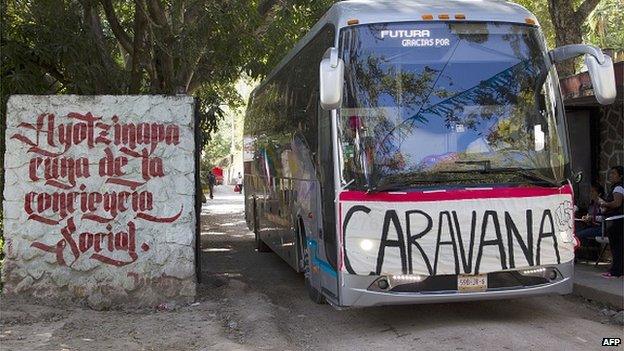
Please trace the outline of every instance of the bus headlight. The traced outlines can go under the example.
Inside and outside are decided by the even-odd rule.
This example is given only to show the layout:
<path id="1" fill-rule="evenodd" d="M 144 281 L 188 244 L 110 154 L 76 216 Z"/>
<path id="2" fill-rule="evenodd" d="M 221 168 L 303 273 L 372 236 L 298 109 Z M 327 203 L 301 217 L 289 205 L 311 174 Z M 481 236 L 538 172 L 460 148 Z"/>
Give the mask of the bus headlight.
<path id="1" fill-rule="evenodd" d="M 372 247 L 374 246 L 372 241 L 368 239 L 362 239 L 360 242 L 360 248 L 365 251 L 369 251 L 374 248 Z"/>
<path id="2" fill-rule="evenodd" d="M 546 271 L 546 268 L 542 267 L 538 267 L 536 268 L 535 268 L 523 270 L 520 271 L 521 274 L 527 276 L 538 276 L 542 277 Z"/>
<path id="3" fill-rule="evenodd" d="M 520 270 L 519 269 L 519 273 L 524 276 L 542 277 L 550 280 L 554 280 L 558 277 L 558 273 L 556 269 L 555 268 L 547 267 L 537 267 L 528 269 Z"/>
<path id="4" fill-rule="evenodd" d="M 426 279 L 428 277 L 416 274 L 406 274 L 404 275 L 392 275 L 391 278 L 394 281 L 398 283 L 396 284 L 402 284 L 409 283 L 420 282 Z"/>

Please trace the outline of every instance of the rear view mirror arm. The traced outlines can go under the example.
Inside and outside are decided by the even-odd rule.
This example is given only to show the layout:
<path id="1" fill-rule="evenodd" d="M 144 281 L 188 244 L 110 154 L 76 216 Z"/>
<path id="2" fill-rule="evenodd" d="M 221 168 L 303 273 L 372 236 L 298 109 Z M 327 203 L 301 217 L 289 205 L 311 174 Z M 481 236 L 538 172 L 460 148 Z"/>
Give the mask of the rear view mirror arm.
<path id="1" fill-rule="evenodd" d="M 617 92 L 613 65 L 611 57 L 604 55 L 600 48 L 594 46 L 579 44 L 565 46 L 551 50 L 549 54 L 552 63 L 559 63 L 567 59 L 573 58 L 585 54 L 585 62 L 592 84 L 595 97 L 598 102 L 603 105 L 608 105 L 613 103 L 617 96 Z"/>
<path id="2" fill-rule="evenodd" d="M 551 50 L 549 53 L 550 58 L 553 63 L 559 63 L 571 58 L 577 57 L 586 54 L 593 56 L 601 65 L 605 63 L 605 57 L 602 51 L 598 48 L 594 46 L 582 44 L 571 44 L 573 45 L 568 45 Z"/>

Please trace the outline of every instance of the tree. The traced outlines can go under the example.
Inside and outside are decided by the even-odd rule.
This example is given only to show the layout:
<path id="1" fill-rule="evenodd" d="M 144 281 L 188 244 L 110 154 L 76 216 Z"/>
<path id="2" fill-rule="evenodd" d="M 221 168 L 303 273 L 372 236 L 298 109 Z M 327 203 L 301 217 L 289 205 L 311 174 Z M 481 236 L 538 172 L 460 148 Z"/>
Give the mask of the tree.
<path id="1" fill-rule="evenodd" d="M 12 93 L 141 94 L 192 94 L 201 98 L 204 127 L 208 133 L 215 129 L 220 104 L 233 102 L 238 98 L 233 85 L 243 71 L 254 78 L 261 77 L 278 61 L 325 11 L 333 1 L 318 1 L 311 5 L 301 0 L 247 0 L 225 1 L 195 0 L 51 0 L 45 1 L 23 0 L 6 0 L 2 6 L 2 72 L 3 98 Z"/>
<path id="2" fill-rule="evenodd" d="M 616 3 L 606 11 L 614 11 L 613 15 L 621 21 L 621 16 L 622 6 L 620 0 L 514 0 L 533 12 L 538 17 L 539 21 L 543 28 L 547 39 L 551 40 L 550 45 L 554 43 L 556 47 L 572 44 L 578 44 L 583 43 L 583 37 L 588 31 L 584 24 L 592 12 L 601 1 L 605 2 Z M 575 74 L 576 60 L 570 60 L 558 65 L 558 70 L 560 77 L 564 77 Z M 621 33 L 612 33 L 615 35 L 621 35 Z"/>
<path id="3" fill-rule="evenodd" d="M 242 73 L 256 79 L 264 77 L 335 1 L 277 0 L 5 0 L 0 4 L 0 164 L 3 164 L 5 142 L 4 138 L 6 103 L 10 94 L 172 94 L 185 93 L 198 97 L 200 102 L 200 123 L 204 144 L 208 142 L 223 115 L 222 105 L 238 105 L 241 99 L 233 86 Z M 3 184 L 4 169 L 0 169 L 0 184 Z"/>
<path id="4" fill-rule="evenodd" d="M 570 44 L 578 44 L 583 42 L 583 24 L 601 0 L 583 0 L 578 6 L 574 7 L 574 2 L 569 0 L 548 0 L 548 6 L 551 20 L 555 30 L 555 41 L 557 46 L 562 46 Z M 559 65 L 559 74 L 563 77 L 575 74 L 575 60 L 570 60 Z"/>
<path id="5" fill-rule="evenodd" d="M 550 18 L 549 9 L 547 2 L 549 0 L 512 0 L 517 3 L 518 3 L 534 14 L 537 18 L 541 28 L 543 32 L 549 47 L 555 47 L 555 30 L 553 26 L 552 22 Z"/>
<path id="6" fill-rule="evenodd" d="M 584 40 L 604 48 L 613 49 L 616 56 L 619 55 L 619 57 L 613 57 L 614 61 L 624 59 L 624 22 L 622 19 L 622 14 L 624 11 L 624 2 L 621 0 L 602 0 L 588 18 L 584 32 Z"/>

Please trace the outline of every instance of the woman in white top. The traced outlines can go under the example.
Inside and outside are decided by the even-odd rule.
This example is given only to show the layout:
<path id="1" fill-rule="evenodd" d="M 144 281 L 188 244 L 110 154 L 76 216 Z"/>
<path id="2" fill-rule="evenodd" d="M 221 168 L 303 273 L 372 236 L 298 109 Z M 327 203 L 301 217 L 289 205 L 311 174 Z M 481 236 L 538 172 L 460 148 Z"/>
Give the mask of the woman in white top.
<path id="1" fill-rule="evenodd" d="M 609 238 L 609 242 L 613 258 L 612 264 L 609 272 L 603 273 L 602 277 L 609 278 L 621 277 L 624 273 L 624 262 L 623 258 L 624 252 L 624 196 L 624 187 L 623 183 L 624 175 L 624 167 L 620 166 L 616 166 L 611 168 L 608 175 L 608 179 L 612 186 L 609 195 L 606 200 L 599 201 L 606 223 L 606 231 Z"/>

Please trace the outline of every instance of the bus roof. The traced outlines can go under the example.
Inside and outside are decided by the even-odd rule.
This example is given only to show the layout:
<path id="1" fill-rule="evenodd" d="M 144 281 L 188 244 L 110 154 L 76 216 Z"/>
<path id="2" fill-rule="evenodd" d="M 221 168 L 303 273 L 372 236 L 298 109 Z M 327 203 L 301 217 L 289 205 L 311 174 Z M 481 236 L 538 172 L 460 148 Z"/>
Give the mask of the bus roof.
<path id="1" fill-rule="evenodd" d="M 466 21 L 480 21 L 518 23 L 526 24 L 528 18 L 538 25 L 537 17 L 520 5 L 506 0 L 348 0 L 335 3 L 311 29 L 288 53 L 257 87 L 251 92 L 252 96 L 284 66 L 323 28 L 328 24 L 334 24 L 337 34 L 341 28 L 349 26 L 346 21 L 353 19 L 358 19 L 358 25 L 364 24 L 392 22 L 423 21 L 422 16 L 426 14 L 432 15 L 435 21 L 440 14 L 448 14 L 453 22 L 455 14 L 464 14 Z"/>

